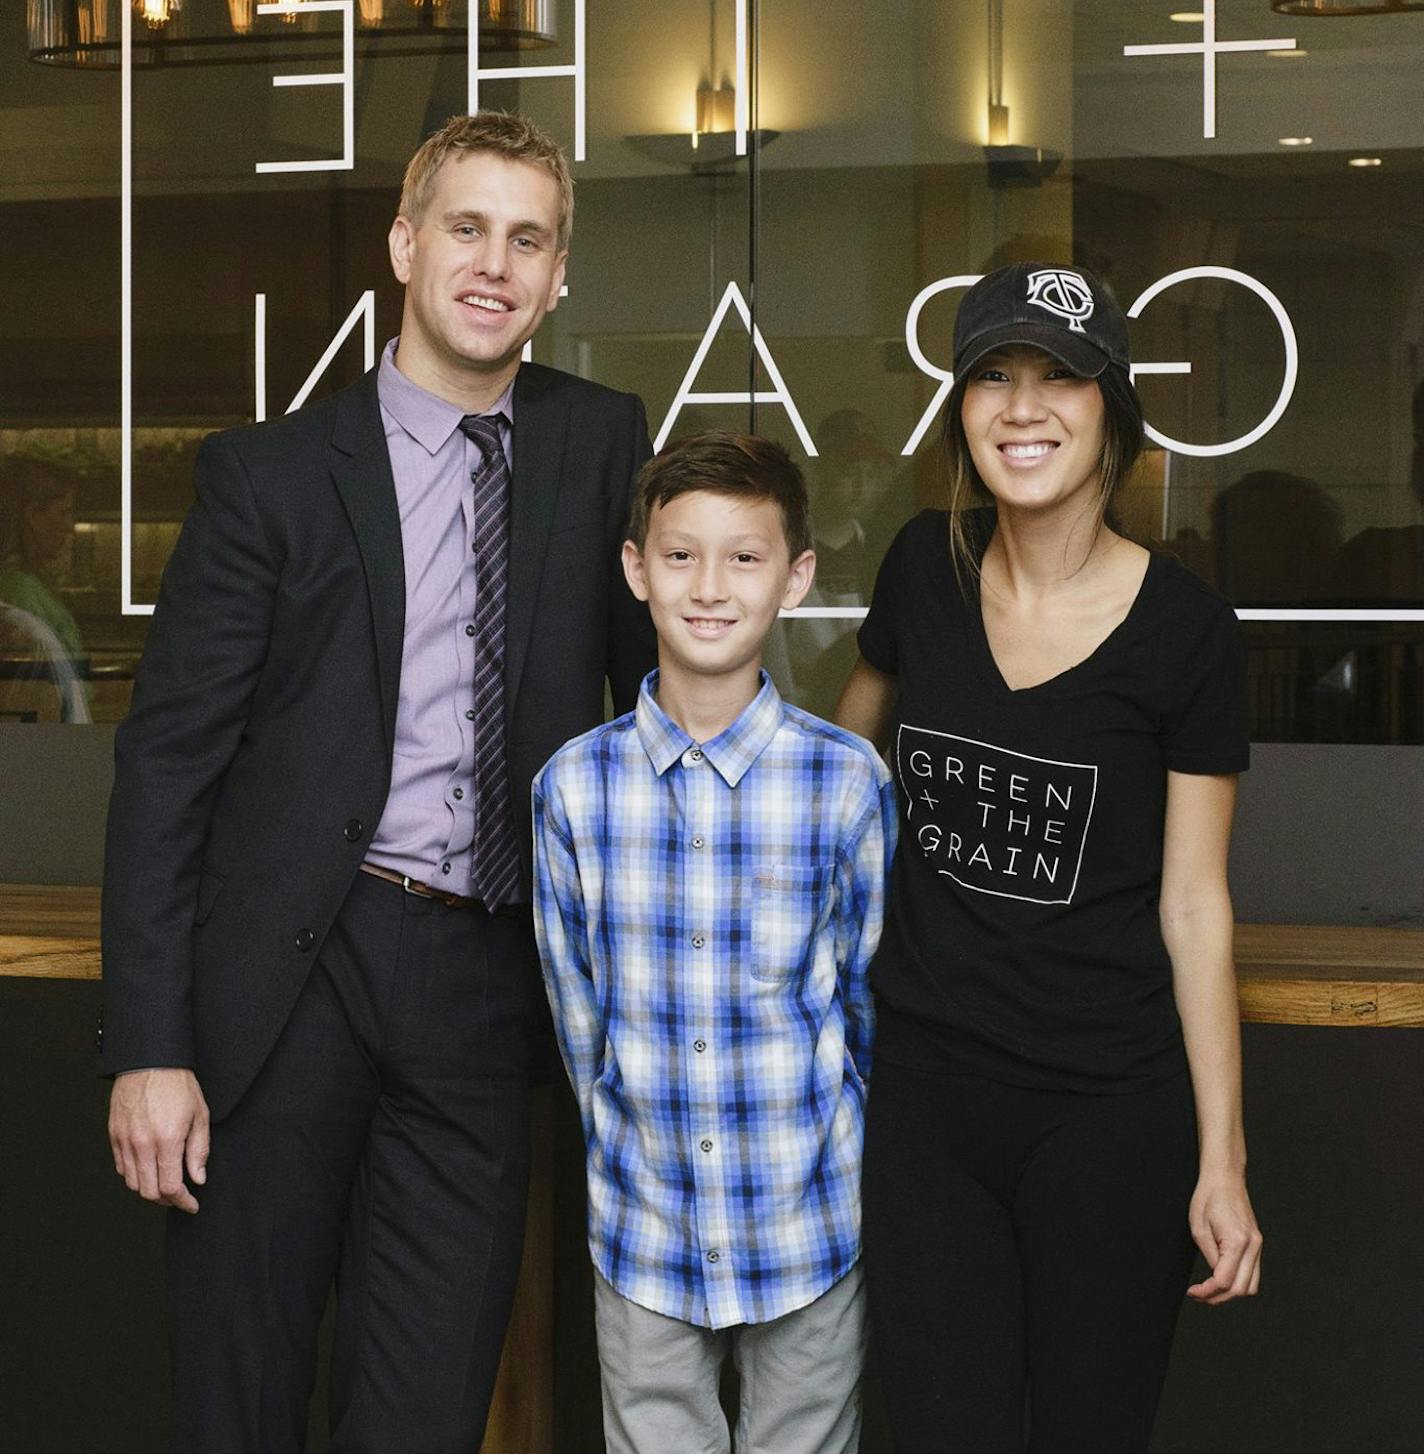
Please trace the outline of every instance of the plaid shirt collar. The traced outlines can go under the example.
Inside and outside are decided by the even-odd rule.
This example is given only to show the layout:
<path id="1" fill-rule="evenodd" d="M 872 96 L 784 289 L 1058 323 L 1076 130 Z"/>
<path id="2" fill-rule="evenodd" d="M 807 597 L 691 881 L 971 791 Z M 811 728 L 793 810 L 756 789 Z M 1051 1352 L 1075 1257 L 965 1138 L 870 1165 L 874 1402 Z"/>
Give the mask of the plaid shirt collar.
<path id="1" fill-rule="evenodd" d="M 730 788 L 735 788 L 774 738 L 784 719 L 784 703 L 766 670 L 760 671 L 760 691 L 731 725 L 709 742 L 698 744 L 660 707 L 656 699 L 659 673 L 655 668 L 643 681 L 635 711 L 636 728 L 643 748 L 659 778 L 692 747 L 697 746 Z"/>

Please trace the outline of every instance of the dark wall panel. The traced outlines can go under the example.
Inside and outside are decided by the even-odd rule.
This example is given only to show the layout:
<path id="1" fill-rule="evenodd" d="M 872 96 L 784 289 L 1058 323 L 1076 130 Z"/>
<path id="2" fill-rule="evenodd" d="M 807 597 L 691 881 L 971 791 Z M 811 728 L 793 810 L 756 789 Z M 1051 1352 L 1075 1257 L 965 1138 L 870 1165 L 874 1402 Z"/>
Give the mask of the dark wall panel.
<path id="1" fill-rule="evenodd" d="M 1251 769 L 1242 779 L 1230 870 L 1234 906 L 1238 920 L 1258 922 L 1424 926 L 1424 834 L 1419 819 L 1424 797 L 1424 751 L 1417 747 L 1255 744 Z"/>

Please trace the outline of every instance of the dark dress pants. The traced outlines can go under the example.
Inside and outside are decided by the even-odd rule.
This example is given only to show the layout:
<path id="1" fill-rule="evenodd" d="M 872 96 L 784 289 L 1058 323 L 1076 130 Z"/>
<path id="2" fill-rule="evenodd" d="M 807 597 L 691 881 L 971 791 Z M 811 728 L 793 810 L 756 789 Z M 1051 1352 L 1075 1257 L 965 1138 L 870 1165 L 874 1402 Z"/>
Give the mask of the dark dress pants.
<path id="1" fill-rule="evenodd" d="M 298 1454 L 304 1450 L 318 1329 L 334 1280 L 338 1307 L 329 1386 L 332 1454 L 475 1454 L 481 1441 L 520 1261 L 528 1174 L 528 1061 L 531 1038 L 546 1012 L 529 918 L 446 907 L 360 873 L 278 1042 L 255 1082 L 231 1115 L 216 1126 L 198 1215 L 170 1212 L 167 1248 L 173 1401 L 172 1454 Z"/>

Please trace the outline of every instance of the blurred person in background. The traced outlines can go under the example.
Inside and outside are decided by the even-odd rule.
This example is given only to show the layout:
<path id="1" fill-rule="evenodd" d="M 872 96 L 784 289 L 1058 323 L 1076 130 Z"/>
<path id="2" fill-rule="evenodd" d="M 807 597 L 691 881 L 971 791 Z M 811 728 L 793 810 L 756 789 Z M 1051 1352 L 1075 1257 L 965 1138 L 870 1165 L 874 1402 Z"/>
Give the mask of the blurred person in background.
<path id="1" fill-rule="evenodd" d="M 58 594 L 70 568 L 78 485 L 70 471 L 57 463 L 38 457 L 12 454 L 0 467 L 0 607 L 0 714 L 9 720 L 83 722 L 91 721 L 86 685 L 87 656 L 77 622 Z"/>
<path id="2" fill-rule="evenodd" d="M 11 456 L 0 468 L 0 599 L 41 620 L 57 637 L 69 659 L 76 664 L 84 662 L 85 652 L 77 621 L 56 594 L 67 573 L 71 558 L 78 484 L 67 470 L 52 461 L 30 456 Z"/>

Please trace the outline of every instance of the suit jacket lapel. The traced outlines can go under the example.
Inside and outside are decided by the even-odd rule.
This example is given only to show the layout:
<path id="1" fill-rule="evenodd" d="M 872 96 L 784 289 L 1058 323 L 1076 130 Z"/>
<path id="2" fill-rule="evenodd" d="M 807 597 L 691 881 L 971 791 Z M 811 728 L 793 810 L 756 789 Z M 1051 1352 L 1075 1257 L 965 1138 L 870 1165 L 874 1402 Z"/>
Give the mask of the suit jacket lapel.
<path id="1" fill-rule="evenodd" d="M 514 400 L 513 475 L 511 486 L 507 617 L 506 621 L 505 700 L 506 724 L 510 721 L 526 659 L 548 536 L 555 516 L 569 421 L 567 404 L 549 389 L 549 376 L 535 366 L 525 364 L 516 377 Z"/>
<path id="2" fill-rule="evenodd" d="M 403 649 L 405 602 L 404 560 L 399 509 L 379 405 L 376 372 L 372 371 L 343 395 L 332 440 L 338 456 L 332 473 L 354 531 L 364 565 L 370 604 L 387 747 L 393 745 Z"/>

